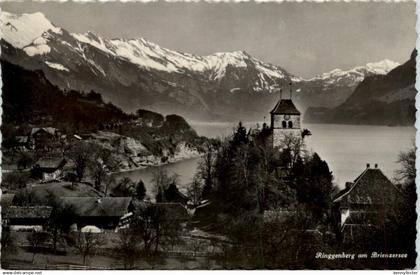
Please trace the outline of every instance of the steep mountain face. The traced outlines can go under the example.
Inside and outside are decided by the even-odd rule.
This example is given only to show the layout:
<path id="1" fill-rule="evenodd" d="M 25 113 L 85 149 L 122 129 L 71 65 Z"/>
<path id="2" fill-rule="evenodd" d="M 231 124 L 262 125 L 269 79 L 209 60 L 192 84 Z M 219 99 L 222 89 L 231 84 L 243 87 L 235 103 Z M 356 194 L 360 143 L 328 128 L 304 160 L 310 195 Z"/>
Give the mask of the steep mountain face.
<path id="1" fill-rule="evenodd" d="M 387 75 L 375 75 L 367 77 L 360 83 L 348 99 L 342 104 L 335 108 L 330 109 L 324 108 L 309 108 L 305 115 L 305 121 L 309 122 L 334 123 L 367 124 L 400 125 L 413 125 L 415 121 L 415 96 L 417 92 L 415 88 L 416 68 L 416 63 L 415 59 L 417 52 L 413 51 L 412 55 L 408 61 L 392 70 Z"/>
<path id="2" fill-rule="evenodd" d="M 52 83 L 66 90 L 95 91 L 101 93 L 103 97 L 128 111 L 144 108 L 166 113 L 177 113 L 196 120 L 259 119 L 270 109 L 278 97 L 278 88 L 292 82 L 296 92 L 294 97 L 302 111 L 309 106 L 333 107 L 343 102 L 366 75 L 384 74 L 397 65 L 389 60 L 346 71 L 337 70 L 306 80 L 292 75 L 282 68 L 261 61 L 242 51 L 218 53 L 207 56 L 200 56 L 170 50 L 143 39 L 104 39 L 90 32 L 83 34 L 74 34 L 55 26 L 41 13 L 17 15 L 2 12 L 0 16 L 0 28 L 3 34 L 2 47 L 2 59 L 31 70 L 42 70 Z"/>

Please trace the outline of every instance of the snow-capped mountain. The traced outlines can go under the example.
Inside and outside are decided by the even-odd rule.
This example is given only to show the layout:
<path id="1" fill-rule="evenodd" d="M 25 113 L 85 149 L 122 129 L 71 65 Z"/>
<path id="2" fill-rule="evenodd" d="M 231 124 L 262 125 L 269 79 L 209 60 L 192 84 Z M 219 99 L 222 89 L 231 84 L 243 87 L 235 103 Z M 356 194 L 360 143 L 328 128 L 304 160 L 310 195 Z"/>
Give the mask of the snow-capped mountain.
<path id="1" fill-rule="evenodd" d="M 380 75 L 384 75 L 401 64 L 387 59 L 381 61 L 373 63 L 368 63 L 364 66 L 359 66 L 352 69 L 348 70 L 335 69 L 329 72 L 318 75 L 306 81 L 322 81 L 326 85 L 341 85 L 346 86 L 353 85 L 362 81 L 367 75 L 371 75 L 375 74 Z"/>
<path id="2" fill-rule="evenodd" d="M 161 112 L 175 112 L 190 117 L 207 119 L 261 115 L 271 108 L 278 96 L 276 92 L 280 86 L 285 86 L 292 81 L 296 90 L 296 99 L 301 108 L 309 106 L 320 106 L 331 107 L 344 101 L 354 88 L 367 75 L 387 72 L 398 64 L 387 60 L 346 71 L 337 70 L 306 80 L 289 73 L 281 67 L 263 62 L 242 51 L 216 53 L 208 56 L 201 56 L 170 50 L 142 38 L 136 39 L 107 39 L 90 32 L 82 34 L 71 33 L 53 24 L 41 13 L 16 15 L 3 11 L 0 16 L 0 29 L 2 33 L 2 59 L 32 70 L 42 70 L 50 81 L 63 89 L 72 89 L 84 91 L 94 90 L 103 94 L 104 98 L 111 101 L 129 111 L 141 108 L 157 109 Z"/>
<path id="3" fill-rule="evenodd" d="M 305 114 L 304 118 L 306 122 L 319 123 L 325 123 L 368 124 L 397 125 L 407 125 L 412 126 L 415 121 L 415 115 L 416 111 L 415 104 L 415 97 L 417 93 L 415 88 L 416 70 L 416 60 L 417 52 L 413 51 L 408 61 L 403 64 L 396 67 L 386 74 L 379 74 L 368 76 L 359 84 L 351 95 L 341 104 L 333 108 L 309 108 Z M 371 64 L 370 68 L 374 67 L 377 70 L 381 70 L 383 67 L 388 68 L 395 65 L 391 62 L 386 62 L 383 64 Z"/>

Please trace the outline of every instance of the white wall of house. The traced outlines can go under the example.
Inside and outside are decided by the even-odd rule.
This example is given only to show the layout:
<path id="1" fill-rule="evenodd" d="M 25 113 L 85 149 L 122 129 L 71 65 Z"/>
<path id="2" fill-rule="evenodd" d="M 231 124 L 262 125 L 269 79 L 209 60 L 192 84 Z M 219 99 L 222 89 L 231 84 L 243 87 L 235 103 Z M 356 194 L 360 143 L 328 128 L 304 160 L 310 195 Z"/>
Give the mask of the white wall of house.
<path id="1" fill-rule="evenodd" d="M 42 179 L 45 181 L 58 179 L 61 175 L 62 174 L 62 170 L 60 169 L 56 170 L 55 172 L 51 173 L 42 173 Z"/>

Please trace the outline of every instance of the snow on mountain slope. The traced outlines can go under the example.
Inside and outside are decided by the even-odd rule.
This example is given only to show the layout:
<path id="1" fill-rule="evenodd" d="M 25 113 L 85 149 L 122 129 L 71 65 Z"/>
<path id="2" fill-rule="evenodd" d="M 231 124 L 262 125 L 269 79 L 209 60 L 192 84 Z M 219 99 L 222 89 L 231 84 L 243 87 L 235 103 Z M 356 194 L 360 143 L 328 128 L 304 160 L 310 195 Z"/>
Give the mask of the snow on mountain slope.
<path id="1" fill-rule="evenodd" d="M 381 61 L 373 63 L 368 63 L 364 66 L 359 66 L 352 69 L 348 70 L 335 69 L 329 72 L 318 75 L 313 78 L 306 80 L 311 81 L 321 80 L 329 84 L 334 84 L 340 81 L 345 79 L 350 82 L 358 83 L 362 81 L 367 74 L 378 74 L 382 75 L 386 74 L 400 64 L 390 60 L 386 59 Z"/>
<path id="2" fill-rule="evenodd" d="M 50 67 L 54 69 L 62 71 L 66 71 L 69 72 L 69 69 L 68 69 L 64 66 L 60 64 L 47 61 L 44 62 Z"/>
<path id="3" fill-rule="evenodd" d="M 15 47 L 21 49 L 31 44 L 45 44 L 46 40 L 40 40 L 40 36 L 46 31 L 51 30 L 54 32 L 60 32 L 60 28 L 55 27 L 50 21 L 47 20 L 43 14 L 39 12 L 31 14 L 16 15 L 3 11 L 0 14 L 0 28 L 2 35 L 2 39 L 3 39 Z"/>
<path id="4" fill-rule="evenodd" d="M 370 63 L 347 71 L 338 69 L 307 79 L 292 75 L 282 68 L 262 61 L 243 51 L 222 52 L 201 56 L 168 49 L 142 38 L 134 39 L 110 39 L 101 37 L 91 32 L 76 34 L 54 26 L 42 13 L 15 15 L 3 11 L 0 15 L 0 29 L 3 33 L 2 48 L 2 56 L 5 60 L 28 69 L 45 71 L 47 78 L 60 88 L 84 91 L 93 90 L 100 93 L 108 100 L 128 111 L 133 111 L 140 107 L 164 109 L 168 113 L 180 113 L 188 109 L 193 114 L 209 112 L 218 116 L 229 115 L 239 110 L 244 114 L 251 112 L 260 113 L 271 107 L 273 98 L 277 99 L 278 87 L 287 87 L 289 82 L 293 82 L 293 88 L 300 91 L 294 97 L 302 110 L 309 106 L 319 106 L 332 107 L 342 103 L 368 74 L 385 74 L 397 64 L 388 60 L 376 63 Z"/>
<path id="5" fill-rule="evenodd" d="M 250 56 L 246 53 L 242 51 L 226 52 L 221 52 L 206 56 L 200 56 L 169 50 L 142 38 L 126 40 L 122 39 L 113 39 L 109 40 L 101 38 L 91 32 L 83 34 L 72 34 L 73 37 L 79 41 L 95 47 L 104 52 L 115 56 L 122 57 L 139 66 L 145 68 L 154 69 L 167 72 L 183 72 L 187 70 L 197 73 L 208 73 L 211 80 L 219 80 L 224 77 L 228 66 L 236 68 L 246 68 L 250 62 L 256 65 L 257 70 L 266 75 L 272 78 L 285 78 L 286 74 L 277 67 L 265 63 Z"/>

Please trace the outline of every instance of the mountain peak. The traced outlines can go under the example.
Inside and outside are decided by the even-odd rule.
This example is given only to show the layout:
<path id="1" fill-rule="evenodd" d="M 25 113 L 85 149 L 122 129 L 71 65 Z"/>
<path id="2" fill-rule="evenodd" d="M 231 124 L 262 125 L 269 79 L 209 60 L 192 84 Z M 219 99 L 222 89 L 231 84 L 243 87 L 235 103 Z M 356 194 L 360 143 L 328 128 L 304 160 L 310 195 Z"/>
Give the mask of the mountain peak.
<path id="1" fill-rule="evenodd" d="M 0 15 L 0 29 L 2 33 L 2 38 L 9 43 L 14 46 L 21 49 L 31 44 L 45 32 L 51 30 L 54 32 L 60 32 L 60 28 L 55 27 L 44 15 L 43 13 L 39 12 L 29 14 L 25 13 L 21 14 L 14 14 L 4 11 L 2 11 Z"/>
<path id="2" fill-rule="evenodd" d="M 390 71 L 401 64 L 398 63 L 388 59 L 384 59 L 384 60 L 377 62 L 372 63 L 368 63 L 365 65 L 366 69 L 377 74 L 386 74 Z"/>

